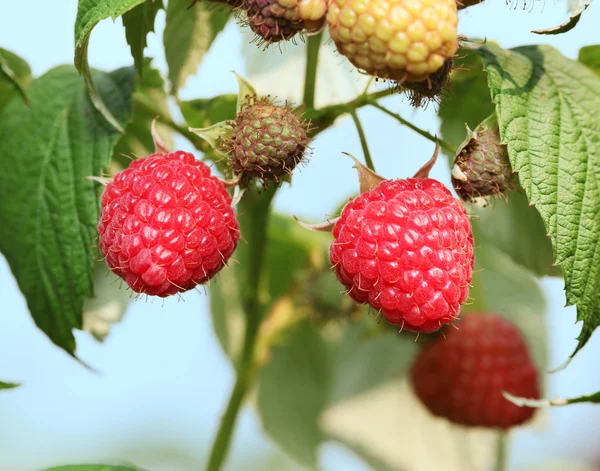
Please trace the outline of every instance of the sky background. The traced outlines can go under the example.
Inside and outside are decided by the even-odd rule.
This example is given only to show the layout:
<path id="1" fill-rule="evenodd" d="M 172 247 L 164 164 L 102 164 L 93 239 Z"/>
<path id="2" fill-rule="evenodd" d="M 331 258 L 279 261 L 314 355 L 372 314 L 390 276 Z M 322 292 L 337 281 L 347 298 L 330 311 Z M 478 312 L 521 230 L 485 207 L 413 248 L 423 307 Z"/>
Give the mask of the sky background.
<path id="1" fill-rule="evenodd" d="M 17 391 L 0 394 L 0 471 L 34 471 L 53 465 L 80 462 L 127 460 L 156 471 L 184 471 L 196 469 L 203 463 L 233 384 L 233 373 L 212 332 L 207 296 L 196 291 L 166 300 L 132 302 L 125 317 L 102 345 L 84 332 L 77 332 L 78 356 L 102 373 L 93 375 L 52 344 L 34 325 L 5 259 L 0 254 L 0 378 L 25 383 Z M 263 53 L 247 43 L 250 35 L 231 22 L 206 57 L 196 76 L 190 79 L 182 93 L 182 98 L 197 98 L 238 91 L 232 69 L 248 76 L 258 89 L 281 97 L 298 99 L 302 83 L 284 77 L 302 77 L 304 48 L 291 45 L 282 53 L 275 48 Z M 540 43 L 554 44 L 568 57 L 576 58 L 580 46 L 599 43 L 600 2 L 590 5 L 576 29 L 564 35 L 540 37 L 529 31 L 558 24 L 566 18 L 566 4 L 560 0 L 511 5 L 501 0 L 489 0 L 460 14 L 459 32 L 470 37 L 484 37 L 498 41 L 503 47 Z M 363 155 L 352 122 L 346 118 L 315 141 L 312 162 L 295 175 L 293 186 L 283 188 L 275 203 L 276 210 L 318 221 L 358 188 L 353 168 L 341 152 Z M 75 0 L 0 0 L 0 45 L 27 59 L 36 77 L 58 64 L 72 63 Z M 588 404 L 550 410 L 542 425 L 517 432 L 511 447 L 510 470 L 528 470 L 554 460 L 580 461 L 595 458 L 591 450 L 600 440 L 595 431 L 600 421 L 600 408 Z M 359 111 L 379 174 L 393 178 L 412 175 L 430 156 L 434 145 L 371 108 Z M 574 308 L 565 308 L 562 281 L 546 279 L 542 283 L 547 296 L 551 368 L 563 363 L 574 348 L 579 329 Z M 600 340 L 596 335 L 566 370 L 548 377 L 548 396 L 575 396 L 600 390 L 597 359 L 600 355 Z M 88 56 L 93 67 L 110 70 L 133 63 L 120 22 L 102 21 L 93 31 Z M 317 103 L 350 98 L 361 86 L 350 65 L 330 48 L 322 51 Z M 249 406 L 241 412 L 228 469 L 239 469 L 242 461 L 276 453 L 276 447 L 262 435 L 260 421 Z M 362 471 L 368 468 L 338 445 L 325 445 L 319 453 L 323 471 Z M 386 99 L 387 107 L 436 134 L 439 124 L 432 107 L 425 111 L 413 111 L 402 97 Z M 159 69 L 166 71 L 160 35 L 151 33 L 147 53 Z M 448 168 L 442 159 L 431 176 L 449 183 Z M 165 16 L 159 13 L 156 31 L 163 31 Z M 192 150 L 184 140 L 177 140 L 177 146 Z M 336 185 L 327 184 L 334 175 Z M 268 76 L 257 71 L 269 70 Z"/>

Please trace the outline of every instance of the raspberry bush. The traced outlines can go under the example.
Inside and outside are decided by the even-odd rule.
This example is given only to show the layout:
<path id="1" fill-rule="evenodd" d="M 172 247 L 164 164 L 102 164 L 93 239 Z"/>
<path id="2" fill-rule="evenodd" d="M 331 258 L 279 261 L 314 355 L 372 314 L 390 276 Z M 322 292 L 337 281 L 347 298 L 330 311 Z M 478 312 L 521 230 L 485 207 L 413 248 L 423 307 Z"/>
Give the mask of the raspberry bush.
<path id="1" fill-rule="evenodd" d="M 172 299 L 209 296 L 214 332 L 235 373 L 235 383 L 205 463 L 207 471 L 225 469 L 238 415 L 244 404 L 255 406 L 266 434 L 302 467 L 318 469 L 318 447 L 333 440 L 352 450 L 374 469 L 398 470 L 466 469 L 453 455 L 412 457 L 425 438 L 435 444 L 474 441 L 487 469 L 505 470 L 508 431 L 537 423 L 540 407 L 599 401 L 599 394 L 546 401 L 547 350 L 543 277 L 563 278 L 567 305 L 575 305 L 582 330 L 571 356 L 583 348 L 600 322 L 600 117 L 600 45 L 585 46 L 574 61 L 548 45 L 529 45 L 506 50 L 493 40 L 465 37 L 463 27 L 480 2 L 445 0 L 78 0 L 74 34 L 74 65 L 60 65 L 35 78 L 26 59 L 0 45 L 0 248 L 38 328 L 58 347 L 86 366 L 85 354 L 77 350 L 75 330 L 85 330 L 101 341 L 129 305 L 163 297 L 166 311 Z M 107 72 L 90 68 L 88 52 L 97 22 L 121 17 L 132 65 Z M 244 41 L 258 43 L 239 76 L 203 66 L 203 59 L 228 23 L 237 27 Z M 188 80 L 198 73 L 210 83 L 228 84 L 230 93 L 210 97 Z M 147 36 L 161 34 L 166 67 L 147 57 Z M 536 34 L 565 34 L 589 14 L 577 6 L 567 22 Z M 319 207 L 297 189 L 326 161 L 331 171 L 308 185 Z M 425 130 L 406 117 L 414 110 L 439 122 L 439 129 Z M 375 136 L 374 116 L 402 127 Z M 283 212 L 280 201 L 289 194 L 305 213 Z M 281 52 L 276 72 L 262 66 L 260 58 Z M 1 388 L 19 394 L 18 382 L 0 382 Z M 348 170 L 359 143 L 362 159 L 353 158 L 358 177 Z M 406 146 L 408 133 L 420 136 L 420 145 Z M 153 31 L 164 9 L 165 30 Z M 349 92 L 340 84 L 357 80 L 356 90 Z M 354 197 L 341 201 L 345 189 L 353 187 Z M 334 141 L 335 156 L 323 148 Z M 228 55 L 218 57 L 229 71 Z"/>

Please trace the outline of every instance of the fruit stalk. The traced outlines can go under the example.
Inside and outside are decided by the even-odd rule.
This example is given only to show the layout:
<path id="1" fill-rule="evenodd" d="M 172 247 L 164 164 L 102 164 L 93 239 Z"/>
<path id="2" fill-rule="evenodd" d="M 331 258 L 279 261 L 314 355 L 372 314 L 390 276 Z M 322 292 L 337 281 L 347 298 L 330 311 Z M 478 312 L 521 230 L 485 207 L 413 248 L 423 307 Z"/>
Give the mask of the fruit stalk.
<path id="1" fill-rule="evenodd" d="M 506 471 L 507 467 L 507 447 L 508 437 L 506 432 L 502 431 L 498 433 L 497 439 L 496 456 L 496 461 L 494 471 Z"/>
<path id="2" fill-rule="evenodd" d="M 316 79 L 318 64 L 319 51 L 322 38 L 322 33 L 308 37 L 307 44 L 307 58 L 304 89 L 303 102 L 307 108 L 314 108 L 315 101 Z"/>
<path id="3" fill-rule="evenodd" d="M 260 297 L 267 238 L 267 228 L 271 203 L 276 192 L 276 187 L 272 187 L 259 194 L 253 191 L 246 193 L 239 206 L 241 214 L 252 215 L 241 222 L 241 229 L 247 241 L 247 259 L 244 264 L 248 267 L 245 279 L 241 282 L 242 294 L 242 305 L 246 320 L 246 328 L 243 348 L 240 359 L 236 366 L 236 381 L 226 410 L 221 421 L 220 427 L 214 442 L 206 471 L 217 471 L 221 469 L 229 449 L 232 435 L 240 408 L 246 395 L 254 382 L 255 376 L 254 353 L 257 336 L 264 309 Z"/>
<path id="4" fill-rule="evenodd" d="M 374 164 L 372 160 L 366 139 L 365 133 L 361 123 L 358 117 L 356 110 L 352 110 L 350 114 L 355 124 L 362 148 L 365 160 L 366 165 L 370 170 L 375 171 Z"/>
<path id="5" fill-rule="evenodd" d="M 401 123 L 427 139 L 435 143 L 439 143 L 440 147 L 451 153 L 453 155 L 457 152 L 450 144 L 435 136 L 426 131 L 419 128 L 403 118 L 399 115 L 389 110 L 381 105 L 375 101 L 368 104 L 378 109 L 392 117 Z"/>

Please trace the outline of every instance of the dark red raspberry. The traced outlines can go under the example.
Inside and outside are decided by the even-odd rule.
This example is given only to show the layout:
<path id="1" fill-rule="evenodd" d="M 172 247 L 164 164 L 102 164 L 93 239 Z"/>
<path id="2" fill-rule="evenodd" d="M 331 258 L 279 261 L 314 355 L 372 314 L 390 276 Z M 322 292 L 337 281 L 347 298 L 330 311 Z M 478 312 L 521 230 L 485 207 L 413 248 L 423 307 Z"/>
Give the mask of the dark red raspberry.
<path id="1" fill-rule="evenodd" d="M 136 292 L 165 297 L 181 291 L 186 291 L 211 279 L 225 264 L 236 248 L 239 237 L 239 226 L 231 202 L 231 198 L 222 183 L 211 174 L 209 167 L 194 158 L 192 154 L 178 151 L 167 154 L 155 154 L 132 162 L 130 166 L 116 175 L 112 183 L 108 184 L 102 196 L 102 210 L 98 228 L 100 236 L 100 248 L 106 257 L 109 268 L 124 280 Z"/>
<path id="2" fill-rule="evenodd" d="M 347 204 L 333 230 L 334 239 L 330 246 L 330 258 L 338 278 L 346 287 L 350 296 L 359 303 L 367 303 L 381 312 L 389 322 L 415 332 L 432 332 L 456 318 L 460 306 L 468 297 L 474 261 L 471 226 L 464 207 L 441 182 L 429 178 L 412 178 L 403 180 L 386 180 Z"/>
<path id="3" fill-rule="evenodd" d="M 459 322 L 457 330 L 452 329 L 422 350 L 411 368 L 411 378 L 415 392 L 426 407 L 435 415 L 444 417 L 457 424 L 505 429 L 524 423 L 533 416 L 536 409 L 516 406 L 503 397 L 501 392 L 505 391 L 519 397 L 538 399 L 540 395 L 537 372 L 524 339 L 516 326 L 506 319 L 494 314 L 468 314 Z"/>

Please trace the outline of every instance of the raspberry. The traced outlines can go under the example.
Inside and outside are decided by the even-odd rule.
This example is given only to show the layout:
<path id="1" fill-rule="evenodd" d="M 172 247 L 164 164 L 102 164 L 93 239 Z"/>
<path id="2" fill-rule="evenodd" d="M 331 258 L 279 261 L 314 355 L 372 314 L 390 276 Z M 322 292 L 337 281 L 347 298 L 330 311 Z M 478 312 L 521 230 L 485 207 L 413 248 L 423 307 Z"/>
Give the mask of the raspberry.
<path id="1" fill-rule="evenodd" d="M 454 0 L 331 0 L 327 16 L 330 34 L 340 53 L 347 57 L 353 65 L 376 77 L 394 80 L 400 83 L 407 81 L 422 81 L 442 67 L 445 61 L 453 56 L 457 49 L 457 7 Z"/>
<path id="2" fill-rule="evenodd" d="M 257 178 L 266 183 L 279 180 L 283 176 L 290 173 L 303 160 L 307 145 L 309 141 L 307 137 L 307 124 L 301 121 L 289 108 L 276 106 L 264 98 L 256 102 L 252 98 L 237 115 L 232 125 L 233 129 L 231 136 L 223 139 L 220 145 L 228 154 L 231 166 L 235 175 L 241 174 L 250 178 Z"/>
<path id="3" fill-rule="evenodd" d="M 101 214 L 98 226 L 100 237 L 100 247 L 111 270 L 126 281 L 133 291 L 163 297 L 191 289 L 211 279 L 224 265 L 235 250 L 239 237 L 239 227 L 231 203 L 231 198 L 222 183 L 210 173 L 209 167 L 194 158 L 192 154 L 178 151 L 166 154 L 154 154 L 132 162 L 130 166 L 116 175 L 112 183 L 108 184 L 102 196 Z"/>
<path id="4" fill-rule="evenodd" d="M 444 417 L 457 424 L 505 429 L 524 423 L 533 416 L 535 409 L 516 406 L 503 397 L 502 391 L 521 397 L 538 399 L 540 394 L 537 373 L 522 335 L 513 323 L 495 314 L 468 314 L 458 325 L 458 330 L 451 329 L 421 351 L 411 369 L 411 378 L 415 392 L 425 406 L 436 416 Z"/>
<path id="5" fill-rule="evenodd" d="M 324 22 L 327 7 L 326 0 L 243 0 L 242 8 L 246 11 L 247 23 L 253 31 L 260 38 L 260 42 L 272 43 L 290 39 L 298 33 L 305 31 L 314 31 L 319 30 Z"/>
<path id="6" fill-rule="evenodd" d="M 348 294 L 358 303 L 367 303 L 382 313 L 388 322 L 416 332 L 432 332 L 455 318 L 461 305 L 468 297 L 474 262 L 472 233 L 469 219 L 463 206 L 441 182 L 428 178 L 410 178 L 403 180 L 385 180 L 373 189 L 363 193 L 345 206 L 333 229 L 334 238 L 330 246 L 330 260 L 340 281 L 348 290 Z"/>
<path id="7" fill-rule="evenodd" d="M 468 136 L 458 149 L 452 171 L 452 181 L 455 188 L 460 197 L 465 200 L 473 200 L 479 197 L 485 197 L 504 193 L 515 187 L 511 182 L 513 175 L 506 146 L 501 143 L 496 115 L 494 114 L 485 120 L 472 132 L 468 129 Z"/>

